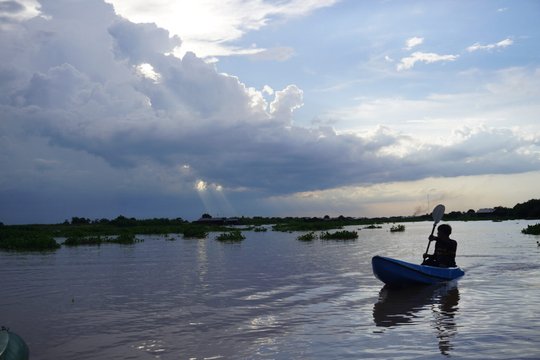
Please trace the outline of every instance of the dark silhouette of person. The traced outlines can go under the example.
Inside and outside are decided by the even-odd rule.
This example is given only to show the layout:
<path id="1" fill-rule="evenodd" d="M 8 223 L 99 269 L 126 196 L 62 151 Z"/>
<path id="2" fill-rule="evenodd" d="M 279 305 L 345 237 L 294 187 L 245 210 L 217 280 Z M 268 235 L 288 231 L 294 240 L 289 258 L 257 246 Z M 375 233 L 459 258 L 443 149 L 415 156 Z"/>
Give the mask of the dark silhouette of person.
<path id="1" fill-rule="evenodd" d="M 455 259 L 457 247 L 457 242 L 449 237 L 452 231 L 451 225 L 443 224 L 437 228 L 437 236 L 431 235 L 429 237 L 429 241 L 435 241 L 435 249 L 433 255 L 424 254 L 424 260 L 421 265 L 426 265 L 440 267 L 456 267 Z"/>

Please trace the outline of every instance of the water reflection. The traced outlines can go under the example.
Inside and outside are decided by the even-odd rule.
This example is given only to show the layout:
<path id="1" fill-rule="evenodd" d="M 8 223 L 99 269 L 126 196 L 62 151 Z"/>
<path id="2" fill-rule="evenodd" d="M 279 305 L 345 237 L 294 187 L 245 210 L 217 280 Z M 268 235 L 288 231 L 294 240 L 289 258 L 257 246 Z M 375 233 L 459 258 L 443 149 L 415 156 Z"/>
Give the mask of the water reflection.
<path id="1" fill-rule="evenodd" d="M 389 328 L 402 325 L 410 325 L 424 322 L 429 319 L 421 313 L 428 311 L 433 316 L 432 326 L 436 331 L 436 335 L 439 340 L 438 344 L 441 354 L 448 355 L 452 349 L 451 339 L 457 334 L 457 328 L 455 317 L 458 309 L 459 297 L 459 291 L 455 283 L 431 286 L 423 286 L 411 288 L 399 289 L 384 287 L 380 290 L 378 302 L 374 305 L 373 316 L 376 326 Z"/>

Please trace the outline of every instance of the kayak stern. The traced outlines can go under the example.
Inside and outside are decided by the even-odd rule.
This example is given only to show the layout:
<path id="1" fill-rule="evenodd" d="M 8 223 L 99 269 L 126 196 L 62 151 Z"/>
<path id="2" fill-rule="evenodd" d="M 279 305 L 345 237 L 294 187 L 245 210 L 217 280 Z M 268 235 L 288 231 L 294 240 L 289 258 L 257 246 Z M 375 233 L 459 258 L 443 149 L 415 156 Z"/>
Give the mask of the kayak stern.
<path id="1" fill-rule="evenodd" d="M 381 256 L 374 256 L 372 259 L 372 266 L 374 275 L 385 284 L 394 287 L 402 287 L 414 285 L 427 285 L 450 281 L 458 278 L 464 275 L 464 271 L 457 267 L 449 268 L 443 268 L 423 265 L 419 265 L 399 260 Z"/>

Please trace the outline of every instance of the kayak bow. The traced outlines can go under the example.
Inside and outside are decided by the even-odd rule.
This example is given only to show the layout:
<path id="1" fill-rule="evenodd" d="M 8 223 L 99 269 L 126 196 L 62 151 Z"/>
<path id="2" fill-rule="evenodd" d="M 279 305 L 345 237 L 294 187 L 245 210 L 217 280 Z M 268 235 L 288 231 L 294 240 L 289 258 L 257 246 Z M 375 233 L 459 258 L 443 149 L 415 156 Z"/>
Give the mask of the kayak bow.
<path id="1" fill-rule="evenodd" d="M 379 256 L 372 257 L 372 266 L 374 274 L 377 278 L 389 286 L 396 287 L 400 287 L 425 284 L 423 285 L 433 284 L 450 281 L 458 278 L 464 275 L 464 271 L 458 267 L 446 268 L 436 267 L 424 265 L 419 265 L 391 258 Z"/>

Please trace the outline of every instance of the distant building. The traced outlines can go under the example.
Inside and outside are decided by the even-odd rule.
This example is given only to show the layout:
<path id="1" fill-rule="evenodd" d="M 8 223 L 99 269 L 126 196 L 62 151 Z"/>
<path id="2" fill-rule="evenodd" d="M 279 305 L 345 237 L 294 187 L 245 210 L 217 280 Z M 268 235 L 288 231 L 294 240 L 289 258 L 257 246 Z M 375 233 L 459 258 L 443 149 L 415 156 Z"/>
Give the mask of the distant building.
<path id="1" fill-rule="evenodd" d="M 477 214 L 490 214 L 494 212 L 496 210 L 492 208 L 481 208 L 483 209 L 479 209 L 476 213 Z"/>
<path id="2" fill-rule="evenodd" d="M 237 218 L 232 218 L 218 217 L 214 218 L 210 217 L 210 218 L 206 217 L 202 217 L 197 220 L 192 222 L 197 224 L 216 225 L 235 225 L 239 224 L 239 219 Z"/>

